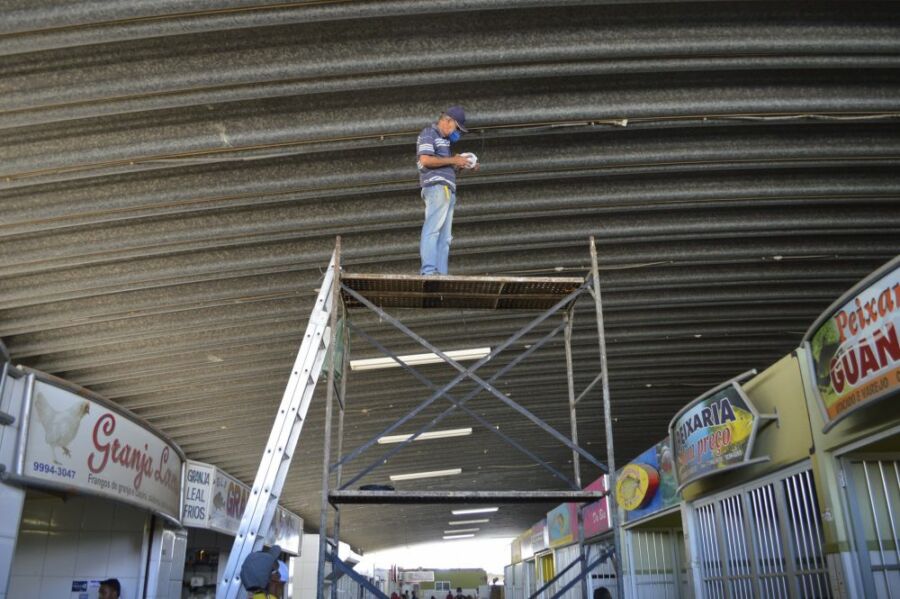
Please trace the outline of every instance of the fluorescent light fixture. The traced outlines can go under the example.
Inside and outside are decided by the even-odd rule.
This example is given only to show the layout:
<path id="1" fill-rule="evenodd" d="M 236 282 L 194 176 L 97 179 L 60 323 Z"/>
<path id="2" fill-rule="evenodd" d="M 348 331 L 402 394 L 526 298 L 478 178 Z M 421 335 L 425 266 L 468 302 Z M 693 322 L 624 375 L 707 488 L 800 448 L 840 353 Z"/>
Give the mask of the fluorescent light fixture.
<path id="1" fill-rule="evenodd" d="M 467 529 L 445 530 L 444 533 L 446 535 L 454 535 L 460 533 L 472 533 L 476 532 L 480 530 L 480 528 L 471 528 Z"/>
<path id="2" fill-rule="evenodd" d="M 356 371 L 371 370 L 399 367 L 399 363 L 389 356 L 369 359 L 351 360 L 350 365 L 352 370 Z M 449 357 L 457 361 L 480 359 L 488 355 L 491 351 L 490 347 L 448 351 L 444 353 Z M 410 366 L 438 363 L 445 361 L 435 353 L 424 353 L 401 356 L 397 356 L 399 360 Z"/>
<path id="3" fill-rule="evenodd" d="M 451 526 L 466 525 L 488 523 L 490 520 L 486 518 L 484 519 L 478 519 L 458 521 L 451 521 L 447 523 Z"/>
<path id="4" fill-rule="evenodd" d="M 391 481 L 398 481 L 447 476 L 457 475 L 461 474 L 462 470 L 461 468 L 456 468 L 450 469 L 404 474 L 394 475 L 389 476 Z"/>
<path id="5" fill-rule="evenodd" d="M 443 538 L 445 540 L 451 540 L 467 538 L 471 538 L 475 536 L 474 534 L 460 534 L 458 535 L 444 535 Z"/>
<path id="6" fill-rule="evenodd" d="M 417 441 L 434 439 L 467 436 L 472 434 L 472 428 L 449 429 L 436 431 L 429 431 L 421 434 L 415 440 Z M 404 442 L 412 436 L 410 433 L 405 435 L 398 435 L 379 437 L 378 444 L 387 444 Z"/>
<path id="7" fill-rule="evenodd" d="M 462 510 L 452 510 L 452 515 L 467 515 L 472 514 L 491 513 L 499 511 L 499 507 L 489 507 L 487 508 L 464 509 Z"/>

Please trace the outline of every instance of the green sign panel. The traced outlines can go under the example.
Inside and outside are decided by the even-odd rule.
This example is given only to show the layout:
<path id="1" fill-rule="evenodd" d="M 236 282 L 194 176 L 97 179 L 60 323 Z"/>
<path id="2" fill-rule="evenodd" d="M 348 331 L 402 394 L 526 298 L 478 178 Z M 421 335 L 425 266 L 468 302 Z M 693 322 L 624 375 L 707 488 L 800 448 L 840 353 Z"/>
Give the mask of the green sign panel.
<path id="1" fill-rule="evenodd" d="M 750 459 L 759 418 L 756 411 L 736 381 L 729 381 L 691 402 L 674 417 L 669 426 L 674 456 L 676 478 L 679 489 L 694 481 L 757 461 Z"/>

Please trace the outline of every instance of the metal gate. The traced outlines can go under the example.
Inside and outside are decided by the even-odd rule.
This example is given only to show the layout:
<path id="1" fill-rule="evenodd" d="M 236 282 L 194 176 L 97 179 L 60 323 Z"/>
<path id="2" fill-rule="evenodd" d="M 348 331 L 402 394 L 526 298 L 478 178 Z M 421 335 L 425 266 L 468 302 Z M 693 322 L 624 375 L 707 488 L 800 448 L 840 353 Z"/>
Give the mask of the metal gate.
<path id="1" fill-rule="evenodd" d="M 516 563 L 505 567 L 505 591 L 506 599 L 526 599 L 536 590 L 535 581 L 535 562 L 533 560 Z"/>
<path id="2" fill-rule="evenodd" d="M 894 459 L 864 459 L 850 458 L 847 462 L 848 484 L 854 533 L 867 595 L 876 599 L 900 597 L 900 547 L 897 542 L 900 529 L 900 463 Z"/>
<path id="3" fill-rule="evenodd" d="M 626 585 L 628 589 L 628 597 L 639 598 L 650 597 L 662 599 L 679 599 L 686 595 L 682 582 L 686 580 L 686 573 L 684 569 L 684 541 L 683 532 L 679 529 L 648 530 L 642 529 L 630 529 L 626 531 L 627 563 Z"/>
<path id="4" fill-rule="evenodd" d="M 701 596 L 712 599 L 751 599 L 755 597 L 788 598 L 828 598 L 832 596 L 823 549 L 823 535 L 811 472 L 807 469 L 732 491 L 727 495 L 699 501 L 693 505 L 691 537 L 699 566 L 698 578 Z"/>

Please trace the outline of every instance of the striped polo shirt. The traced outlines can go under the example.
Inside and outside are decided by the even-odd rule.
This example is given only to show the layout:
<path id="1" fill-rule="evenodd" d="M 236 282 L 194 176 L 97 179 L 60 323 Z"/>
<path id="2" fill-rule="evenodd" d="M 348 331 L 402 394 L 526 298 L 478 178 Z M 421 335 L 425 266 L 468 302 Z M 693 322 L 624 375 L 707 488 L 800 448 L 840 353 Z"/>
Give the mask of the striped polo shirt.
<path id="1" fill-rule="evenodd" d="M 440 135 L 436 122 L 422 129 L 417 140 L 417 157 L 427 155 L 441 157 L 451 157 L 450 140 Z M 422 188 L 437 185 L 446 185 L 455 191 L 456 179 L 456 173 L 451 165 L 435 168 L 426 168 L 417 160 L 420 184 Z"/>

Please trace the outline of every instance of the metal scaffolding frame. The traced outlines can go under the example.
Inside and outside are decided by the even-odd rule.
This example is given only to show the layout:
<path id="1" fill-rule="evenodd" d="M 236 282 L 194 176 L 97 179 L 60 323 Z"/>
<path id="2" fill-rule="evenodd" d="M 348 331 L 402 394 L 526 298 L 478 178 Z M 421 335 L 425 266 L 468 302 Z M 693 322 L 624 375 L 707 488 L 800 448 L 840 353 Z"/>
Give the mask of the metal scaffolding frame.
<path id="1" fill-rule="evenodd" d="M 357 503 L 384 504 L 537 503 L 561 501 L 579 503 L 577 515 L 580 574 L 566 589 L 580 581 L 583 596 L 588 597 L 588 575 L 592 566 L 585 555 L 582 507 L 608 496 L 614 547 L 602 557 L 613 556 L 620 598 L 624 596 L 620 562 L 620 537 L 615 502 L 615 461 L 598 260 L 593 236 L 590 240 L 591 270 L 587 279 L 571 279 L 488 277 L 432 277 L 344 274 L 341 269 L 341 244 L 338 236 L 334 254 L 330 318 L 330 352 L 327 361 L 327 378 L 317 585 L 317 599 L 325 599 L 326 560 L 342 571 L 347 571 L 337 554 L 340 536 L 340 505 Z M 348 488 L 458 409 L 568 485 L 569 491 L 544 490 L 407 492 L 390 490 L 352 490 Z M 350 452 L 343 454 L 344 413 L 348 402 L 345 394 L 349 360 L 349 334 L 351 330 L 426 386 L 432 392 L 429 397 L 378 434 Z M 467 369 L 375 303 L 410 307 L 543 308 L 542 312 Z M 560 333 L 564 331 L 571 437 L 565 436 L 491 384 Z M 573 474 L 570 478 L 464 404 L 484 390 L 532 422 L 572 451 Z M 440 387 L 349 320 L 347 307 L 364 307 L 458 371 L 457 377 Z M 571 344 L 576 300 L 585 293 L 593 297 L 599 342 L 600 372 L 576 398 Z M 578 445 L 576 405 L 601 381 L 608 467 Z M 347 481 L 343 481 L 343 467 L 373 447 L 381 437 L 388 435 L 443 397 L 452 404 L 402 442 L 378 457 Z M 564 321 L 484 381 L 476 371 L 527 333 L 562 310 Z M 582 458 L 610 475 L 604 492 L 583 492 L 580 470 Z M 335 397 L 338 404 L 337 460 L 332 463 L 332 433 Z M 476 388 L 458 399 L 449 391 L 465 380 L 476 382 Z M 539 287 L 561 282 L 576 283 L 573 289 L 533 292 Z M 518 284 L 526 291 L 518 295 L 504 296 L 502 290 Z M 328 532 L 329 505 L 336 511 L 331 536 Z M 478 290 L 444 287 L 455 284 L 479 284 Z M 331 599 L 336 599 L 336 584 L 331 585 Z M 495 291 L 486 294 L 483 287 L 495 285 Z M 366 585 L 376 596 L 386 596 Z M 338 371 L 340 389 L 335 385 Z"/>

